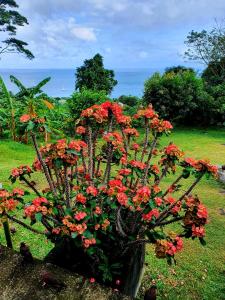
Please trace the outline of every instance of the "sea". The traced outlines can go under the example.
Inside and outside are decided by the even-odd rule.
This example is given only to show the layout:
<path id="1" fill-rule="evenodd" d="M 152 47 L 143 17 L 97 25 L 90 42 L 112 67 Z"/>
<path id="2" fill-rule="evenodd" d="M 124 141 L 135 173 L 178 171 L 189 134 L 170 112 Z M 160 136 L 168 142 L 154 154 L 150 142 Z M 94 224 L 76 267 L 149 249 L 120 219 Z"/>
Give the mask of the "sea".
<path id="1" fill-rule="evenodd" d="M 43 88 L 43 92 L 47 93 L 50 97 L 68 97 L 74 92 L 75 88 L 75 69 L 0 69 L 0 75 L 3 79 L 8 89 L 14 93 L 18 92 L 18 88 L 10 80 L 9 76 L 13 75 L 21 81 L 26 87 L 30 87 L 34 86 L 42 80 L 47 77 L 51 77 L 51 79 Z M 145 80 L 149 78 L 155 71 L 161 72 L 164 70 L 148 69 L 119 69 L 115 71 L 115 77 L 118 82 L 110 96 L 112 98 L 117 98 L 122 95 L 132 95 L 140 97 L 143 95 L 144 85 Z"/>

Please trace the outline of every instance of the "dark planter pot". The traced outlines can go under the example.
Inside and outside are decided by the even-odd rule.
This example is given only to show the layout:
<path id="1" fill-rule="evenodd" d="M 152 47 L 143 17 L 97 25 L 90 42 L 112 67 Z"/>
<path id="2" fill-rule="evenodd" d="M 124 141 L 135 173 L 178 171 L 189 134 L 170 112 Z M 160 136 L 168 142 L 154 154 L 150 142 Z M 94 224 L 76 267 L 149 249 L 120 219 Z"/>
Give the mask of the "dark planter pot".
<path id="1" fill-rule="evenodd" d="M 99 259 L 96 254 L 91 257 L 84 252 L 82 248 L 79 248 L 74 245 L 73 240 L 66 239 L 58 242 L 45 258 L 46 262 L 52 263 L 61 267 L 66 268 L 83 276 L 86 278 L 94 277 L 101 284 L 105 284 L 113 288 L 119 288 L 114 284 L 109 283 L 102 282 L 101 275 L 98 270 Z M 123 252 L 120 248 L 118 251 L 118 245 L 114 246 L 115 245 L 108 245 L 108 251 L 111 263 L 120 263 L 121 265 L 120 274 L 121 284 L 119 287 L 120 292 L 131 297 L 133 300 L 136 296 L 140 285 L 144 270 L 145 252 L 145 245 L 139 244 L 134 247 L 130 248 L 127 252 L 122 255 Z"/>

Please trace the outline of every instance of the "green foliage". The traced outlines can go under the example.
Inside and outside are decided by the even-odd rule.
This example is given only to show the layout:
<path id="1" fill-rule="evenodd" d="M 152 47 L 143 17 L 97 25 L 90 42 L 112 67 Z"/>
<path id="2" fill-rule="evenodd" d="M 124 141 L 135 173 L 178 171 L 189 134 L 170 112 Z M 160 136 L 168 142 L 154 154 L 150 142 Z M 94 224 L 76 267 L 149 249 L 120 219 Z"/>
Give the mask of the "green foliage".
<path id="1" fill-rule="evenodd" d="M 140 98 L 136 97 L 137 96 L 127 95 L 129 96 L 125 95 L 122 95 L 117 99 L 119 103 L 121 103 L 125 105 L 131 106 L 135 106 L 139 104 L 140 102 Z"/>
<path id="2" fill-rule="evenodd" d="M 171 73 L 171 72 L 175 73 L 175 74 L 184 72 L 188 71 L 194 73 L 195 73 L 195 70 L 192 68 L 190 68 L 183 66 L 178 65 L 178 66 L 169 67 L 165 69 L 165 74 Z"/>
<path id="3" fill-rule="evenodd" d="M 117 83 L 117 82 L 114 78 L 114 71 L 112 70 L 105 69 L 103 63 L 103 58 L 100 54 L 96 54 L 92 59 L 86 60 L 84 61 L 84 65 L 76 69 L 76 86 L 75 84 L 76 90 L 82 91 L 80 90 L 84 89 L 87 89 L 97 91 L 104 91 L 107 93 L 105 94 L 110 94 Z"/>
<path id="4" fill-rule="evenodd" d="M 20 40 L 13 37 L 11 36 L 15 36 L 17 32 L 17 27 L 26 25 L 28 23 L 27 19 L 23 16 L 17 11 L 15 10 L 11 10 L 11 8 L 18 8 L 18 4 L 13 0 L 2 0 L 0 3 L 0 31 L 8 33 L 10 37 L 3 41 L 2 40 L 3 45 L 1 46 L 0 47 L 0 54 L 6 53 L 10 53 L 15 52 L 23 54 L 29 59 L 33 59 L 34 57 L 30 50 L 29 51 L 26 47 L 28 44 L 25 42 Z"/>
<path id="5" fill-rule="evenodd" d="M 163 117 L 181 123 L 191 124 L 205 121 L 205 110 L 208 114 L 209 105 L 212 101 L 212 98 L 205 92 L 203 83 L 201 78 L 196 77 L 195 73 L 188 71 L 183 72 L 173 73 L 166 73 L 162 75 L 156 73 L 145 82 L 145 87 L 143 99 L 145 103 L 149 104 L 152 103 L 158 113 Z"/>

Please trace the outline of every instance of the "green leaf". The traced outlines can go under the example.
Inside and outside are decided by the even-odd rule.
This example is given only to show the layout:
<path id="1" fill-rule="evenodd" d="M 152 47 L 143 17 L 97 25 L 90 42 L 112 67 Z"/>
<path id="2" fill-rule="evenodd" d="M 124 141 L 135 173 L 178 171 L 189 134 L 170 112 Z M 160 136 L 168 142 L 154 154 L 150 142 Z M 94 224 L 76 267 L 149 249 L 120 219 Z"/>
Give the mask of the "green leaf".
<path id="1" fill-rule="evenodd" d="M 41 222 L 42 218 L 42 214 L 39 212 L 40 213 L 36 213 L 35 216 L 36 221 Z"/>
<path id="2" fill-rule="evenodd" d="M 205 242 L 204 238 L 200 237 L 199 240 L 201 244 L 201 245 L 206 246 L 206 240 Z"/>
<path id="3" fill-rule="evenodd" d="M 78 235 L 78 233 L 76 232 L 72 232 L 71 236 L 74 240 Z"/>

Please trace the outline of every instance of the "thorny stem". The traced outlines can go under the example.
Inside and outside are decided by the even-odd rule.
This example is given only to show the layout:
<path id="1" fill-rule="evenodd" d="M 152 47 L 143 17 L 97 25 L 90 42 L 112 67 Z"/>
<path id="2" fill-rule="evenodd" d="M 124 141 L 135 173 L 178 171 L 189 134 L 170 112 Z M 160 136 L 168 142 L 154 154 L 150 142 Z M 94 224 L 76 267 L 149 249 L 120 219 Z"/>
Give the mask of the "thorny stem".
<path id="1" fill-rule="evenodd" d="M 148 172 L 150 166 L 150 162 L 152 157 L 153 149 L 155 148 L 157 141 L 158 137 L 156 136 L 155 136 L 150 148 L 147 161 L 146 164 L 145 172 L 143 180 L 143 185 L 145 185 L 147 180 Z"/>
<path id="2" fill-rule="evenodd" d="M 45 232 L 40 231 L 36 229 L 35 229 L 21 221 L 12 216 L 11 216 L 8 214 L 6 214 L 8 218 L 9 219 L 14 222 L 33 232 L 39 234 L 45 235 Z"/>
<path id="3" fill-rule="evenodd" d="M 66 202 L 66 207 L 68 208 L 72 207 L 70 205 L 70 189 L 68 177 L 68 170 L 66 166 L 64 166 L 64 172 L 65 182 L 65 186 Z"/>
<path id="4" fill-rule="evenodd" d="M 156 221 L 153 227 L 155 227 L 159 225 L 161 221 L 166 219 L 170 212 L 173 207 L 176 206 L 177 203 L 183 200 L 186 196 L 190 194 L 190 193 L 193 189 L 198 183 L 202 178 L 204 174 L 203 172 L 193 183 L 185 193 L 174 203 L 170 205 L 167 209 L 162 212 L 156 220 Z"/>
<path id="5" fill-rule="evenodd" d="M 41 197 L 41 195 L 33 185 L 23 176 L 21 176 L 21 180 L 22 180 L 35 192 L 38 197 Z"/>
<path id="6" fill-rule="evenodd" d="M 141 161 L 142 163 L 145 155 L 145 154 L 148 144 L 150 130 L 148 121 L 149 120 L 145 119 L 145 127 L 146 125 L 145 134 L 145 139 L 143 149 L 141 156 Z"/>
<path id="7" fill-rule="evenodd" d="M 47 180 L 50 188 L 54 196 L 57 197 L 57 195 L 53 184 L 51 180 L 50 174 L 49 174 L 47 166 L 43 160 L 40 150 L 39 150 L 35 134 L 33 133 L 31 133 L 32 140 L 37 154 L 39 160 L 42 166 Z"/>
<path id="8" fill-rule="evenodd" d="M 87 131 L 88 137 L 88 172 L 90 176 L 90 180 L 92 181 L 93 177 L 93 148 L 92 133 L 92 129 L 90 125 L 88 125 L 88 133 Z"/>
<path id="9" fill-rule="evenodd" d="M 169 192 L 170 190 L 170 187 L 172 187 L 176 185 L 183 177 L 182 173 L 179 177 L 178 175 L 178 177 L 170 186 L 162 196 L 163 199 Z"/>

